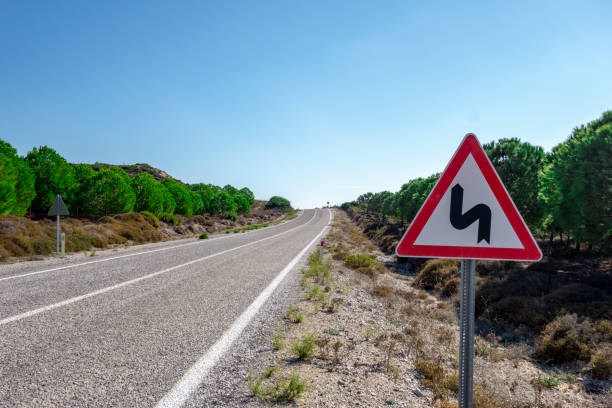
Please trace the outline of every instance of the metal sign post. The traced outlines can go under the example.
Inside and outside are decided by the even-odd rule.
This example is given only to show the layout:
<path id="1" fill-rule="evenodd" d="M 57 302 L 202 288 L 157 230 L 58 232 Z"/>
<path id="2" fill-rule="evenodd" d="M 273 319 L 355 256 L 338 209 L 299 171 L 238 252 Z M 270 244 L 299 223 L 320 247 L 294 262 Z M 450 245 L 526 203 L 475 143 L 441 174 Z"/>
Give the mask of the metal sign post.
<path id="1" fill-rule="evenodd" d="M 58 213 L 56 216 L 56 254 L 59 254 L 60 252 L 60 216 Z"/>
<path id="2" fill-rule="evenodd" d="M 461 262 L 461 279 L 460 320 L 460 336 L 458 404 L 459 408 L 472 408 L 473 386 L 474 335 L 475 297 L 475 278 L 476 260 L 464 259 Z"/>
<path id="3" fill-rule="evenodd" d="M 60 195 L 58 193 L 54 202 L 50 208 L 48 212 L 48 216 L 56 216 L 56 229 L 57 227 L 56 236 L 56 253 L 59 254 L 60 252 L 60 215 L 69 215 L 69 212 Z"/>

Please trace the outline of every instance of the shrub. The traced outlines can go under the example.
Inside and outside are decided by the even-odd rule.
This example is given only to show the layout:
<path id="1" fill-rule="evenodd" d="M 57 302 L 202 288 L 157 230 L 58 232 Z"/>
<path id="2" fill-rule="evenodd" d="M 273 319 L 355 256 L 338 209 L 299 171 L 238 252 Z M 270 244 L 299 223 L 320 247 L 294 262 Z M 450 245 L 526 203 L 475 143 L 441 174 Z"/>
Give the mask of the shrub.
<path id="1" fill-rule="evenodd" d="M 517 326 L 524 324 L 532 328 L 538 328 L 544 326 L 547 320 L 543 313 L 541 304 L 537 298 L 526 296 L 507 296 L 492 305 L 490 309 L 491 315 L 494 319 L 503 319 Z"/>
<path id="2" fill-rule="evenodd" d="M 303 313 L 297 308 L 292 304 L 289 305 L 289 310 L 286 312 L 285 317 L 289 320 L 294 323 L 300 323 L 303 321 L 304 317 Z"/>
<path id="3" fill-rule="evenodd" d="M 278 401 L 286 401 L 288 402 L 293 401 L 301 394 L 306 391 L 307 387 L 305 380 L 301 380 L 299 376 L 294 370 L 289 378 L 281 377 L 277 383 L 272 390 L 272 396 Z"/>
<path id="4" fill-rule="evenodd" d="M 324 292 L 319 285 L 315 284 L 310 286 L 309 285 L 308 292 L 306 298 L 310 300 L 317 300 L 323 302 L 325 299 L 325 294 Z"/>
<path id="5" fill-rule="evenodd" d="M 422 360 L 418 360 L 415 364 L 415 369 L 420 375 L 424 377 L 422 381 L 423 385 L 432 389 L 436 397 L 443 399 L 447 397 L 447 389 L 444 382 L 445 378 L 444 370 L 442 366 L 435 362 Z"/>
<path id="6" fill-rule="evenodd" d="M 550 375 L 544 374 L 539 377 L 539 382 L 544 386 L 548 388 L 553 388 L 559 385 L 559 381 L 554 375 Z"/>
<path id="7" fill-rule="evenodd" d="M 376 265 L 376 261 L 370 256 L 363 254 L 355 254 L 348 256 L 345 260 L 345 265 L 349 267 L 354 269 L 358 269 L 362 267 L 366 267 Z"/>
<path id="8" fill-rule="evenodd" d="M 208 233 L 203 233 L 199 235 L 199 239 L 208 239 L 209 237 Z"/>
<path id="9" fill-rule="evenodd" d="M 180 221 L 179 220 L 175 215 L 168 213 L 163 213 L 159 215 L 159 220 L 171 225 L 176 226 L 180 225 Z"/>
<path id="10" fill-rule="evenodd" d="M 301 340 L 296 342 L 292 344 L 292 350 L 295 355 L 299 360 L 303 360 L 313 354 L 315 347 L 315 334 L 307 334 Z"/>
<path id="11" fill-rule="evenodd" d="M 149 223 L 153 226 L 157 228 L 159 227 L 159 220 L 157 216 L 151 212 L 149 211 L 141 211 L 140 214 L 142 214 Z"/>
<path id="12" fill-rule="evenodd" d="M 601 380 L 607 380 L 612 374 L 612 345 L 608 344 L 605 344 L 598 349 L 591 357 L 590 361 L 591 369 L 591 373 L 593 378 Z"/>
<path id="13" fill-rule="evenodd" d="M 284 347 L 283 335 L 280 327 L 279 327 L 274 337 L 273 342 L 274 349 L 278 351 L 279 350 L 283 349 Z"/>
<path id="14" fill-rule="evenodd" d="M 536 352 L 536 356 L 542 360 L 560 364 L 570 362 L 581 359 L 585 360 L 589 357 L 588 334 L 588 327 L 589 323 L 580 324 L 575 314 L 558 315 L 553 321 L 548 324 L 542 332 L 539 341 L 539 346 Z"/>
<path id="15" fill-rule="evenodd" d="M 413 284 L 416 287 L 428 290 L 432 290 L 439 287 L 446 287 L 447 284 L 452 285 L 448 282 L 459 277 L 459 261 L 443 259 L 435 259 L 427 261 L 416 277 Z M 449 290 L 452 288 L 449 285 Z"/>
<path id="16" fill-rule="evenodd" d="M 390 286 L 386 285 L 377 285 L 374 290 L 374 294 L 381 297 L 385 297 L 388 296 L 394 292 L 392 288 Z"/>
<path id="17" fill-rule="evenodd" d="M 287 210 L 291 209 L 291 205 L 289 201 L 289 200 L 279 196 L 272 196 L 266 204 L 264 209 L 270 209 L 277 208 L 285 210 Z"/>
<path id="18" fill-rule="evenodd" d="M 33 249 L 36 254 L 43 255 L 48 255 L 52 253 L 56 250 L 56 243 L 50 240 L 32 240 L 31 244 Z"/>
<path id="19" fill-rule="evenodd" d="M 450 297 L 459 292 L 460 284 L 460 279 L 461 278 L 457 277 L 456 278 L 452 278 L 445 281 L 444 286 L 442 290 L 442 295 L 446 297 Z"/>
<path id="20" fill-rule="evenodd" d="M 612 324 L 610 321 L 606 320 L 599 320 L 593 327 L 595 331 L 596 331 L 603 341 L 610 342 L 612 342 Z"/>

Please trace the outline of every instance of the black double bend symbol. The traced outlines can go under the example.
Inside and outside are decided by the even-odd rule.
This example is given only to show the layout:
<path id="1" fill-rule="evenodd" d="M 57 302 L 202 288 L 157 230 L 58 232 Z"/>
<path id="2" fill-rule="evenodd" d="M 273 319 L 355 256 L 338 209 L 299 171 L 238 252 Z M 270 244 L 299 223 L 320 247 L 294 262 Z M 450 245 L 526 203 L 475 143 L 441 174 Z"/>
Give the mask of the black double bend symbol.
<path id="1" fill-rule="evenodd" d="M 472 224 L 477 221 L 479 222 L 477 243 L 484 239 L 490 244 L 491 218 L 491 211 L 488 205 L 482 204 L 477 204 L 465 213 L 462 213 L 463 199 L 463 189 L 458 183 L 452 188 L 451 197 L 450 220 L 452 226 L 459 230 L 463 230 Z"/>

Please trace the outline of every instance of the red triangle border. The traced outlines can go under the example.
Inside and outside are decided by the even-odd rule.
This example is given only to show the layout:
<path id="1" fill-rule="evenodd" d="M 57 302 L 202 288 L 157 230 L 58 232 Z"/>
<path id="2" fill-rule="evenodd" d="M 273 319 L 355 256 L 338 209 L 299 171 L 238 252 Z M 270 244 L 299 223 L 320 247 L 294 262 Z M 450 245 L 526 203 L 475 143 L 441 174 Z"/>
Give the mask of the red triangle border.
<path id="1" fill-rule="evenodd" d="M 542 253 L 494 168 L 475 135 L 469 132 L 465 137 L 438 181 L 430 193 L 406 232 L 398 244 L 396 250 L 396 255 L 401 257 L 480 259 L 510 260 L 519 261 L 539 261 L 542 257 Z M 414 243 L 470 153 L 474 159 L 524 248 L 463 247 L 457 246 L 414 245 Z"/>

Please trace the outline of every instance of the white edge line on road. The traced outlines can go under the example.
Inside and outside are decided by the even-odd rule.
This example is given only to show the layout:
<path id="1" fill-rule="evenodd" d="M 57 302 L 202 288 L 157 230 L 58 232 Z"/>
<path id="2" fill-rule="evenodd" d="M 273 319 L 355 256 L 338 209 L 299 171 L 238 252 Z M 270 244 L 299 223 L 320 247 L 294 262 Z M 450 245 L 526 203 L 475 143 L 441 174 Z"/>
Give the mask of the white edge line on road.
<path id="1" fill-rule="evenodd" d="M 63 301 L 9 317 L 0 320 L 0 326 L 39 314 L 48 311 L 67 305 L 92 297 L 129 285 L 169 272 L 173 270 L 199 262 L 243 248 L 283 235 L 301 227 L 308 225 L 318 214 L 316 209 L 313 217 L 306 223 L 281 233 L 248 243 L 200 258 L 156 272 L 123 282 L 88 293 L 68 299 Z"/>
<path id="2" fill-rule="evenodd" d="M 332 218 L 332 212 L 329 208 L 329 221 L 319 234 L 303 248 L 260 294 L 248 307 L 233 323 L 232 325 L 212 347 L 196 362 L 188 370 L 183 376 L 162 399 L 157 403 L 156 408 L 177 408 L 182 406 L 201 383 L 204 378 L 220 359 L 230 348 L 234 342 L 241 334 L 248 324 L 281 282 L 308 250 L 327 230 Z"/>
<path id="3" fill-rule="evenodd" d="M 228 236 L 221 236 L 207 241 L 205 240 L 180 244 L 136 253 L 122 255 L 91 261 L 75 264 L 62 266 L 54 268 L 17 275 L 0 278 L 0 281 L 10 280 L 35 275 L 52 272 L 60 270 L 73 268 L 81 266 L 104 262 L 108 261 L 158 252 L 193 245 L 209 242 L 213 242 L 217 240 L 233 237 L 237 235 L 230 235 Z M 303 210 L 299 217 L 293 220 L 275 225 L 271 226 L 274 227 L 281 225 L 285 225 L 288 223 L 298 219 L 304 214 Z M 268 230 L 270 229 L 261 229 L 258 231 Z"/>

